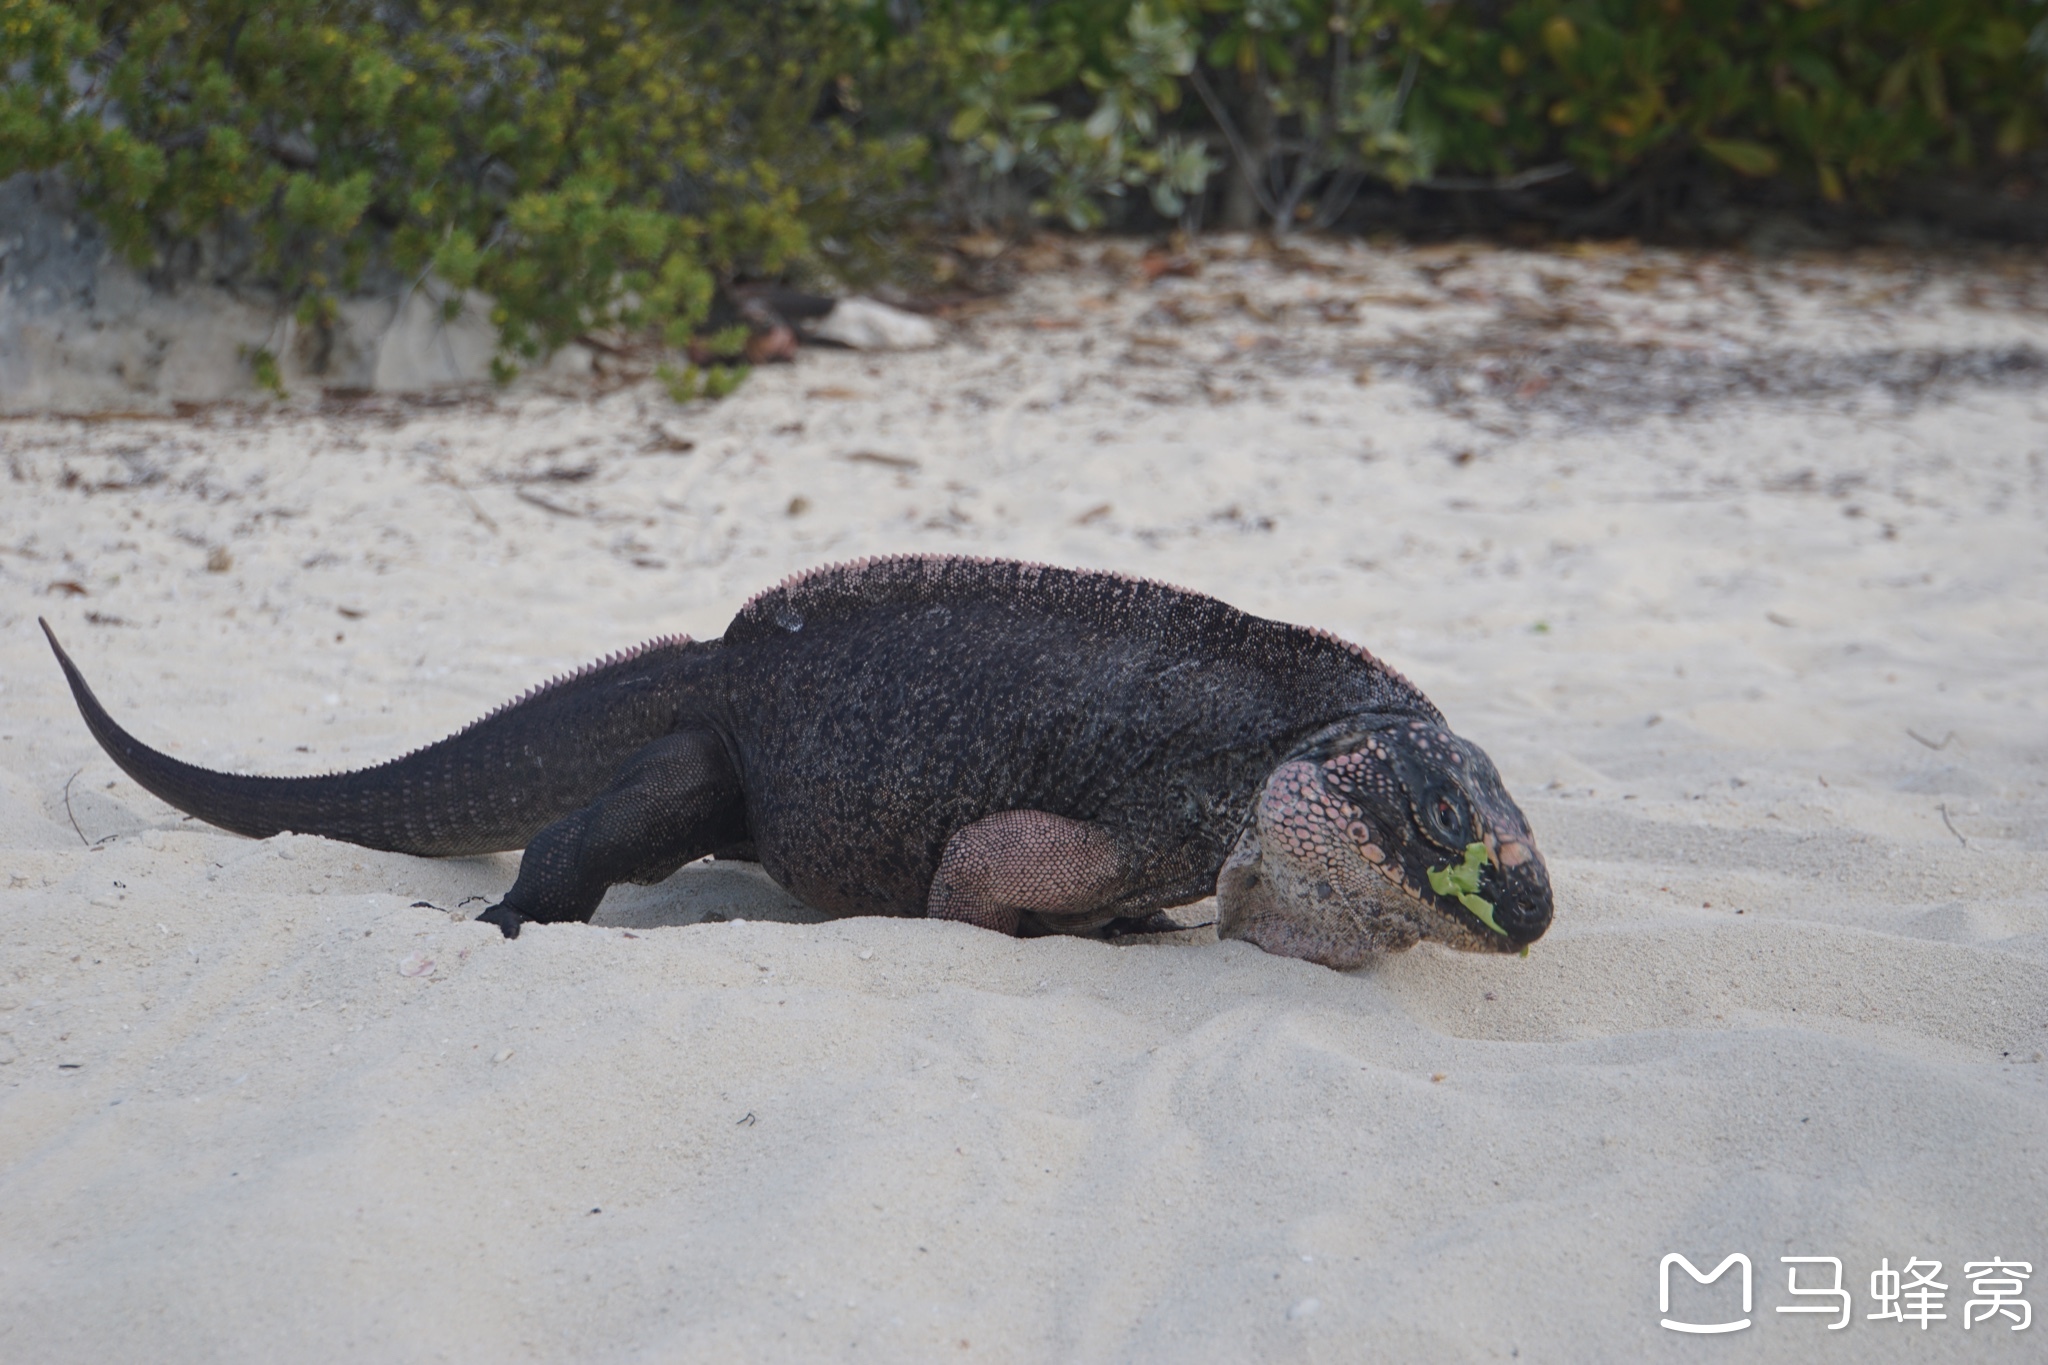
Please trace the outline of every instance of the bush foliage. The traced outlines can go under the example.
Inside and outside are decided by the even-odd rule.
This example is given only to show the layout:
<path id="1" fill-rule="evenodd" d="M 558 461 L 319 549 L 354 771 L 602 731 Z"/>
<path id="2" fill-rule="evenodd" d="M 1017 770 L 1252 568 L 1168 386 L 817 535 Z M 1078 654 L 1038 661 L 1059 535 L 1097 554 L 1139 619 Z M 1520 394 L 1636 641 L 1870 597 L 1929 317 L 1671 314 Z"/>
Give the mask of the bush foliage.
<path id="1" fill-rule="evenodd" d="M 332 317 L 333 299 L 373 278 L 438 279 L 492 297 L 509 363 L 598 328 L 652 329 L 676 345 L 703 328 L 718 281 L 809 272 L 853 278 L 938 218 L 1040 216 L 1087 228 L 1116 213 L 1288 227 L 1337 221 L 1361 183 L 1519 193 L 1556 181 L 1624 199 L 1678 170 L 1802 186 L 1825 201 L 1866 202 L 1900 174 L 1990 167 L 2042 145 L 2048 14 L 2041 0 L 737 0 L 486 0 L 459 6 L 420 0 L 0 0 L 0 173 L 61 168 L 120 247 L 142 262 L 194 240 L 227 241 L 315 327 Z"/>

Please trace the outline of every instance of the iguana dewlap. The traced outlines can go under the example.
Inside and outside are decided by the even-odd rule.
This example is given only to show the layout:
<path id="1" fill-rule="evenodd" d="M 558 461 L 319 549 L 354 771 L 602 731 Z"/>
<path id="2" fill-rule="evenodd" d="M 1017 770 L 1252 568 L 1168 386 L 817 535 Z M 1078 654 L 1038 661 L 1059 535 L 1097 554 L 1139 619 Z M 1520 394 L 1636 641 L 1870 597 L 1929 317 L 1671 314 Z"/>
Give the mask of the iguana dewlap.
<path id="1" fill-rule="evenodd" d="M 195 768 L 140 744 L 112 721 L 51 635 L 84 720 L 104 749 L 140 786 L 202 821 L 258 838 L 288 830 L 429 857 L 525 849 L 515 886 L 484 917 L 515 938 L 523 921 L 587 921 L 611 884 L 656 881 L 707 853 L 753 857 L 795 896 L 830 915 L 933 915 L 1011 933 L 1087 932 L 1217 893 L 1220 931 L 1278 953 L 1347 968 L 1426 938 L 1469 949 L 1513 952 L 1542 935 L 1553 913 L 1547 873 L 1523 818 L 1483 751 L 1453 734 L 1417 688 L 1363 650 L 1318 631 L 1254 617 L 1206 596 L 1118 575 L 968 558 L 903 556 L 828 567 L 795 577 L 747 602 L 718 641 L 662 638 L 540 687 L 440 742 L 378 767 L 314 777 L 248 777 Z"/>

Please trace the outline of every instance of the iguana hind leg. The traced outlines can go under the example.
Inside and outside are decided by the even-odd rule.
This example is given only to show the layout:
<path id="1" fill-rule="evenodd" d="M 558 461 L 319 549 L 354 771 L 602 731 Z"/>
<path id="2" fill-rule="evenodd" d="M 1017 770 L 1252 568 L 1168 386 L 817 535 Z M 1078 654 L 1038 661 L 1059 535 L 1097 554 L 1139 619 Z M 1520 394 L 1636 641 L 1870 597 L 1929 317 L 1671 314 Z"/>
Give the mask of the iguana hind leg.
<path id="1" fill-rule="evenodd" d="M 1054 916 L 1077 916 L 1106 907 L 1115 897 L 1123 880 L 1122 862 L 1111 838 L 1101 827 L 1034 810 L 1010 810 L 996 813 L 957 830 L 949 839 L 928 893 L 927 914 L 931 918 L 960 920 L 1004 933 L 1017 934 L 1025 911 Z"/>
<path id="2" fill-rule="evenodd" d="M 544 827 L 526 848 L 515 884 L 500 903 L 477 916 L 515 938 L 522 922 L 588 921 L 611 884 L 659 881 L 687 862 L 746 840 L 743 794 L 721 742 L 709 732 L 689 731 L 658 739 L 633 754 L 611 786 L 589 805 Z"/>

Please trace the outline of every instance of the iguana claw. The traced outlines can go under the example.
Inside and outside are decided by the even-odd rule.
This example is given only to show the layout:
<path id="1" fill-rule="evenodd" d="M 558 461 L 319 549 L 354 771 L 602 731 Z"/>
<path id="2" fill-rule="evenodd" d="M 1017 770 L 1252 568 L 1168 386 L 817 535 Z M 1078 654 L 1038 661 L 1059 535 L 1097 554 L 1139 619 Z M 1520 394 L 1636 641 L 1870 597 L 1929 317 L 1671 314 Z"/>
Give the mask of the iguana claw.
<path id="1" fill-rule="evenodd" d="M 489 923 L 498 928 L 506 939 L 518 939 L 525 918 L 518 911 L 501 902 L 479 913 L 476 917 L 476 922 Z"/>

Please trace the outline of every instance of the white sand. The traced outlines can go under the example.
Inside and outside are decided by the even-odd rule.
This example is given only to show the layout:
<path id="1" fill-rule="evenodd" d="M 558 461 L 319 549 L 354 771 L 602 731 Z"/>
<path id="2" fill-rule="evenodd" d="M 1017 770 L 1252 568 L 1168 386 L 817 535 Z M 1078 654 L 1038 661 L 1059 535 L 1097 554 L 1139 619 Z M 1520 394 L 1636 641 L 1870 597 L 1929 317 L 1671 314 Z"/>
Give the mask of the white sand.
<path id="1" fill-rule="evenodd" d="M 1965 1260 L 2032 1261 L 2031 1305 L 2048 1310 L 2048 547 L 2048 388 L 1958 385 L 1911 404 L 1855 383 L 1759 402 L 1743 386 L 1890 347 L 2048 346 L 2040 273 L 1999 265 L 1336 251 L 1274 264 L 1218 242 L 1203 275 L 1153 284 L 1093 266 L 1043 273 L 915 358 L 809 352 L 715 408 L 679 411 L 645 388 L 601 398 L 0 426 L 0 1358 L 8 1361 L 1005 1360 L 2039 1360 L 2048 1324 L 1962 1328 Z M 1418 951 L 1349 976 L 1215 942 L 1013 941 L 954 925 L 812 918 L 743 868 L 702 866 L 607 901 L 596 926 L 531 927 L 517 943 L 453 918 L 509 885 L 512 857 L 426 863 L 296 836 L 256 844 L 185 821 L 123 780 L 80 725 L 32 622 L 48 614 L 119 719 L 188 760 L 283 773 L 362 764 L 430 740 L 550 673 L 662 631 L 715 634 L 746 594 L 813 563 L 896 549 L 1013 555 L 1159 576 L 1362 641 L 1409 674 L 1498 763 L 1542 840 L 1557 888 L 1557 923 L 1526 961 Z M 1716 1342 L 1659 1329 L 1658 1259 L 1755 1262 L 1754 1326 Z M 1948 1316 L 1927 1330 L 1867 1320 L 1871 1270 L 1939 1258 Z M 1856 1316 L 1845 1332 L 1787 1314 L 1783 1255 L 1840 1256 Z M 1637 374 L 1611 348 L 1649 338 L 1683 359 Z M 1712 1321 L 1730 1301 L 1681 1280 L 1672 1311 Z M 1402 369 L 1390 343 L 1506 374 Z M 1516 369 L 1533 345 L 1565 367 L 1545 384 Z M 1682 416 L 1628 411 L 1692 385 Z"/>

